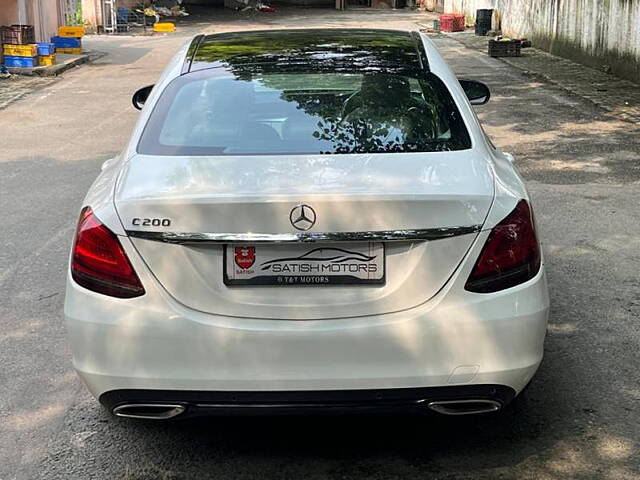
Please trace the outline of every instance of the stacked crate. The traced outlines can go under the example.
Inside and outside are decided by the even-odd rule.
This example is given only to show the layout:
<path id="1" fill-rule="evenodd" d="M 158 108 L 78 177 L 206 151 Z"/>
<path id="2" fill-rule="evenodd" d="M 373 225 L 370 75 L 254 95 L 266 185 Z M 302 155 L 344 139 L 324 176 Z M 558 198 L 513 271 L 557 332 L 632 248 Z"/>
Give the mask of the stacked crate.
<path id="1" fill-rule="evenodd" d="M 56 62 L 55 47 L 54 43 L 40 42 L 36 44 L 37 46 L 38 62 L 40 66 L 48 66 L 55 65 Z"/>
<path id="2" fill-rule="evenodd" d="M 81 41 L 84 34 L 84 27 L 68 26 L 62 26 L 58 28 L 58 35 L 51 38 L 51 42 L 54 44 L 56 53 L 71 54 L 78 55 L 82 53 L 82 46 Z"/>
<path id="3" fill-rule="evenodd" d="M 13 67 L 32 68 L 38 66 L 37 47 L 34 40 L 35 38 L 33 25 L 12 25 L 8 26 L 0 27 L 0 40 L 2 44 L 3 64 L 7 67 Z"/>

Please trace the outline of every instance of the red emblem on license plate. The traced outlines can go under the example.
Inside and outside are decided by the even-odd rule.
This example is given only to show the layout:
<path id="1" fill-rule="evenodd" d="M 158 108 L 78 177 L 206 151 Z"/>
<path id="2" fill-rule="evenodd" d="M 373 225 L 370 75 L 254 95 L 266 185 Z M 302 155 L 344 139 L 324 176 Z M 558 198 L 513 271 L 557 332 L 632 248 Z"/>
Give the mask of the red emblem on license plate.
<path id="1" fill-rule="evenodd" d="M 240 268 L 244 269 L 248 269 L 254 264 L 255 260 L 255 247 L 247 247 L 244 246 L 240 247 L 235 247 L 235 262 Z"/>

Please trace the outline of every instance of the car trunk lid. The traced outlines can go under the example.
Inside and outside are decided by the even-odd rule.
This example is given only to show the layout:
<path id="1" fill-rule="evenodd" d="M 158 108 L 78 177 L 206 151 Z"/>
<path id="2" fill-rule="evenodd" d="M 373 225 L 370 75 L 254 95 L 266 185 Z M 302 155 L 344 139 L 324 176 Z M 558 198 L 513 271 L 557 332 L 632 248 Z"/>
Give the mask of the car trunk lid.
<path id="1" fill-rule="evenodd" d="M 126 165 L 117 187 L 115 201 L 120 217 L 136 248 L 156 278 L 175 299 L 187 306 L 208 313 L 246 317 L 288 319 L 317 319 L 379 314 L 413 307 L 431 298 L 448 280 L 472 244 L 493 200 L 493 177 L 488 162 L 469 151 L 453 152 L 394 154 L 185 157 L 134 156 Z M 274 252 L 306 254 L 304 249 L 288 247 L 286 242 L 317 240 L 309 247 L 329 247 L 354 245 L 354 238 L 358 244 L 370 240 L 373 250 L 384 244 L 384 280 L 363 285 L 318 285 L 301 287 L 296 285 L 246 286 L 225 282 L 223 265 L 229 250 L 224 245 L 253 247 L 260 253 L 265 241 L 274 253 L 272 240 L 280 241 Z M 292 210 L 302 204 L 312 207 L 316 222 L 305 232 L 292 226 Z M 446 232 L 423 241 L 428 233 Z M 233 262 L 229 261 L 226 269 L 233 268 Z"/>

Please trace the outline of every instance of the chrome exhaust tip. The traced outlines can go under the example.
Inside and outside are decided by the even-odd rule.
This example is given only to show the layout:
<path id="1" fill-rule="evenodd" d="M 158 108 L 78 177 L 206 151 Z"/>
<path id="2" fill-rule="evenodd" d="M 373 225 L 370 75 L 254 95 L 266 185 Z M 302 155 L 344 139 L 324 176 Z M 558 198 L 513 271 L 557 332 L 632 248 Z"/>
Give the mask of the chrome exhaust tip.
<path id="1" fill-rule="evenodd" d="M 155 420 L 166 420 L 177 416 L 183 413 L 186 409 L 185 405 L 175 404 L 161 404 L 139 403 L 133 404 L 124 404 L 113 408 L 112 412 L 115 416 L 129 418 Z"/>
<path id="2" fill-rule="evenodd" d="M 428 404 L 428 408 L 438 413 L 446 415 L 468 415 L 495 412 L 502 408 L 502 404 L 499 402 L 494 400 L 480 399 L 467 399 L 465 400 L 433 401 Z"/>

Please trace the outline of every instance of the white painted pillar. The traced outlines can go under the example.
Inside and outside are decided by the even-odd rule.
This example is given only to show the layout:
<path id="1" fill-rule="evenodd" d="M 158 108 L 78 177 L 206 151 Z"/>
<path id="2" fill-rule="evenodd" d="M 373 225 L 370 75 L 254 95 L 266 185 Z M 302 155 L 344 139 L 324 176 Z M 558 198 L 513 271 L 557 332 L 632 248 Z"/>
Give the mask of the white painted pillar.
<path id="1" fill-rule="evenodd" d="M 28 24 L 28 17 L 27 0 L 18 0 L 18 23 L 21 24 Z"/>

